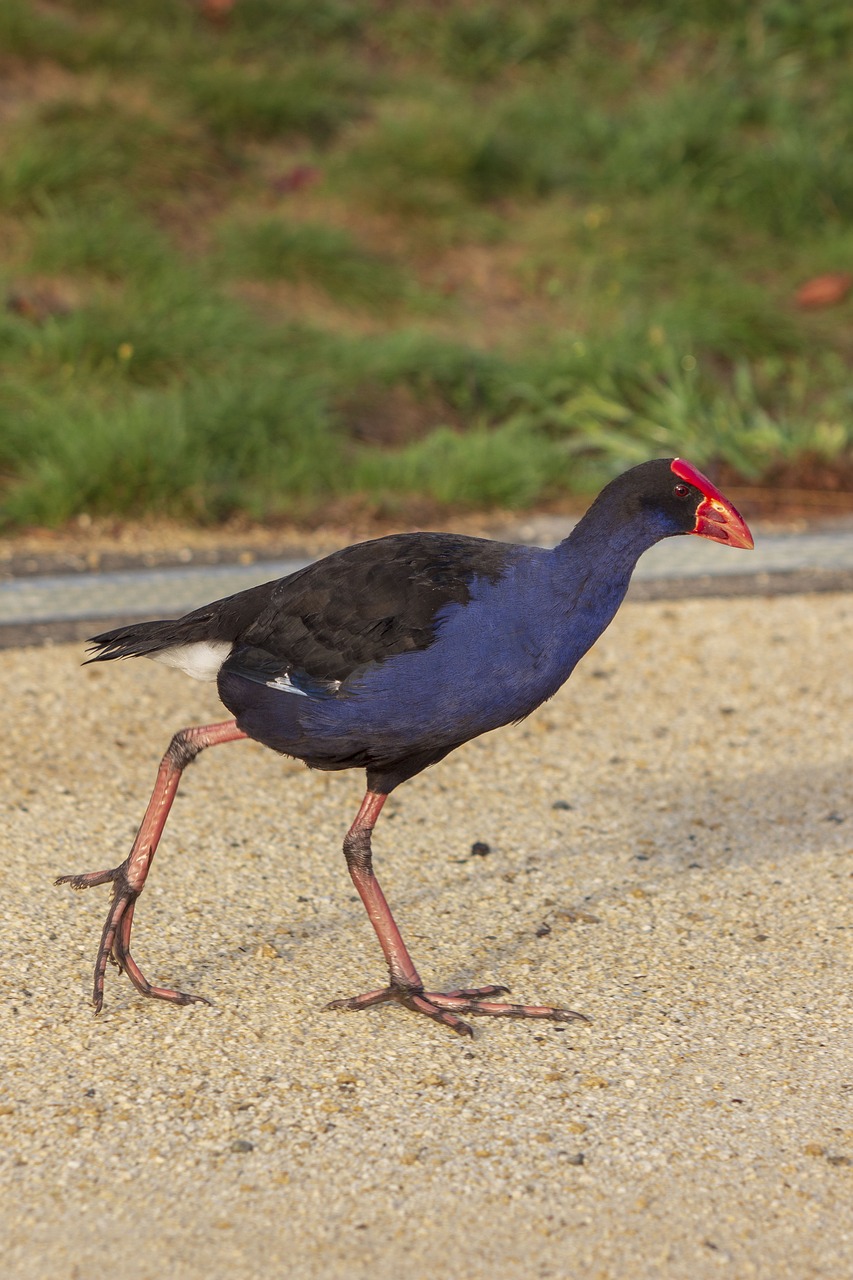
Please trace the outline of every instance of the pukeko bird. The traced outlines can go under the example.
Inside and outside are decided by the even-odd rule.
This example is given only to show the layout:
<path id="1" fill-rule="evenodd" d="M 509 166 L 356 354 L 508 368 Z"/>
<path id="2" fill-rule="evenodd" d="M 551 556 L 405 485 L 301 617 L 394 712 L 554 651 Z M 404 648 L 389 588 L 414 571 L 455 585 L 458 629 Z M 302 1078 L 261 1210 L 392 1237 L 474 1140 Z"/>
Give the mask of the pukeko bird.
<path id="1" fill-rule="evenodd" d="M 397 534 L 353 545 L 279 580 L 246 590 L 172 620 L 134 623 L 92 638 L 93 662 L 144 655 L 218 685 L 219 695 L 234 719 L 176 732 L 161 763 L 154 791 L 128 858 L 115 869 L 59 878 L 77 889 L 112 882 L 114 890 L 95 965 L 94 1004 L 99 1011 L 109 957 L 142 994 L 182 1004 L 201 998 L 149 983 L 129 950 L 134 912 L 184 769 L 203 748 L 248 737 L 319 770 L 366 769 L 367 791 L 344 841 L 344 858 L 389 966 L 388 986 L 328 1006 L 354 1010 L 394 1000 L 465 1035 L 472 1030 L 459 1014 L 564 1020 L 583 1017 L 567 1009 L 496 1001 L 508 988 L 492 985 L 443 993 L 425 990 L 372 868 L 371 833 L 389 792 L 463 743 L 489 730 L 524 718 L 559 689 L 612 619 L 624 597 L 636 562 L 645 550 L 669 535 L 694 534 L 736 547 L 752 548 L 750 529 L 732 505 L 704 475 L 683 459 L 660 459 L 636 466 L 608 484 L 566 539 L 552 550 L 442 533 Z"/>

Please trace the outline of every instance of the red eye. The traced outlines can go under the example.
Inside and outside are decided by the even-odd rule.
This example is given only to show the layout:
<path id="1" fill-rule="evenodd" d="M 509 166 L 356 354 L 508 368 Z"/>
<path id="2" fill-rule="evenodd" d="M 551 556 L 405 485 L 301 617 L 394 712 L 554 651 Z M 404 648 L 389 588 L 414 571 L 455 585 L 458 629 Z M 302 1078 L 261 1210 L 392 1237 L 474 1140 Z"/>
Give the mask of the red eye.
<path id="1" fill-rule="evenodd" d="M 690 495 L 690 490 L 688 486 L 684 484 L 678 484 L 673 488 L 673 493 L 677 498 L 682 499 L 686 498 Z"/>

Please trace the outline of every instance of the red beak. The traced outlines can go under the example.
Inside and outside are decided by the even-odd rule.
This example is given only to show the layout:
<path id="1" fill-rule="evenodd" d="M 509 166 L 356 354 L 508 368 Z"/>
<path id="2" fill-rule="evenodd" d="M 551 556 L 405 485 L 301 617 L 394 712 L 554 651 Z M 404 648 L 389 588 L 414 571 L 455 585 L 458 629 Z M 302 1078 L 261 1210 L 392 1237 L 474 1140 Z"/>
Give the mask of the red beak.
<path id="1" fill-rule="evenodd" d="M 670 468 L 678 477 L 701 491 L 704 497 L 697 509 L 695 527 L 690 531 L 694 534 L 735 547 L 753 549 L 754 541 L 748 526 L 736 509 L 712 483 L 690 463 L 680 459 L 674 459 Z"/>

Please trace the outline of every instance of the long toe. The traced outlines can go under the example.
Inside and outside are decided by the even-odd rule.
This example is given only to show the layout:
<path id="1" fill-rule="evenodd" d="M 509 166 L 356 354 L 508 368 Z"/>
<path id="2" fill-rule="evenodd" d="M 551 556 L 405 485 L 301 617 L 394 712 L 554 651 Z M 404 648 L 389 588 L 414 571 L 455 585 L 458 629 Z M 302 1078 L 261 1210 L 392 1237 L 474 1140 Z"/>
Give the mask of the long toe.
<path id="1" fill-rule="evenodd" d="M 471 998 L 471 993 L 425 993 L 424 997 L 438 1007 L 477 1016 L 504 1017 L 523 1019 L 541 1019 L 562 1022 L 575 1020 L 588 1023 L 592 1020 L 584 1014 L 554 1006 L 544 1005 L 530 1005 L 493 1001 L 479 997 Z"/>
<path id="2" fill-rule="evenodd" d="M 357 1011 L 382 1003 L 397 1002 L 411 1010 L 441 1023 L 460 1035 L 473 1035 L 473 1029 L 458 1015 L 465 1014 L 482 1017 L 496 1017 L 549 1020 L 557 1022 L 580 1021 L 589 1023 L 590 1019 L 579 1012 L 548 1005 L 529 1005 L 491 1000 L 491 996 L 507 993 L 508 988 L 492 984 L 481 988 L 459 989 L 444 993 L 393 985 L 358 996 L 332 1001 L 324 1008 Z"/>
<path id="3" fill-rule="evenodd" d="M 209 1000 L 202 996 L 173 989 L 154 985 L 147 979 L 133 958 L 129 951 L 124 951 L 118 959 L 113 956 L 114 961 L 127 975 L 138 992 L 145 996 L 181 1005 L 196 1003 L 210 1004 Z"/>
<path id="4" fill-rule="evenodd" d="M 77 874 L 68 874 L 57 877 L 54 881 L 55 886 L 67 885 L 76 890 L 80 890 L 108 883 L 116 882 L 125 868 L 125 863 L 118 867 L 97 872 Z"/>

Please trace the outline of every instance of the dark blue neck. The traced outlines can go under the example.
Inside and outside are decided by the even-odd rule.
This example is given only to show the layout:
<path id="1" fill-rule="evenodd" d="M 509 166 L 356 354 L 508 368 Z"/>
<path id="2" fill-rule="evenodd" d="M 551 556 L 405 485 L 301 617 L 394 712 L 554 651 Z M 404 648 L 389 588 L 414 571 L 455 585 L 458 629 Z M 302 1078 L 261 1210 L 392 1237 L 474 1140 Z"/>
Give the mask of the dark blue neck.
<path id="1" fill-rule="evenodd" d="M 662 539 L 683 532 L 669 522 L 665 514 L 653 508 L 637 505 L 626 509 L 622 496 L 614 484 L 603 491 L 568 536 L 555 550 L 557 557 L 594 566 L 595 574 L 629 578 L 640 556 Z"/>
<path id="2" fill-rule="evenodd" d="M 562 641 L 566 663 L 573 665 L 607 627 L 624 599 L 634 569 L 640 556 L 661 539 L 680 531 L 667 527 L 658 514 L 640 507 L 626 513 L 623 503 L 608 500 L 609 496 L 606 489 L 572 531 L 553 551 L 551 584 L 553 606 L 568 622 Z"/>

